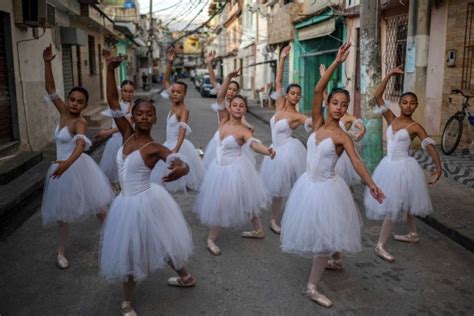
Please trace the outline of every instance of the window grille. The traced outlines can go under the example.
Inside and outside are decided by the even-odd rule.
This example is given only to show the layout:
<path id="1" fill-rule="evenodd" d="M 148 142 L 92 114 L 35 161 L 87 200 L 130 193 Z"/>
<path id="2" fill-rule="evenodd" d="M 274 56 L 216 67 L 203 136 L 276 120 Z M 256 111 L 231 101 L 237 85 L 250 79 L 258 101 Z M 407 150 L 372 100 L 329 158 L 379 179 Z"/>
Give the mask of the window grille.
<path id="1" fill-rule="evenodd" d="M 467 11 L 465 31 L 464 51 L 463 58 L 462 76 L 461 87 L 463 89 L 470 90 L 474 89 L 474 2 L 467 4 Z"/>
<path id="2" fill-rule="evenodd" d="M 94 37 L 89 35 L 88 38 L 88 47 L 89 67 L 89 72 L 91 75 L 96 74 L 96 68 L 95 49 L 95 39 Z"/>
<path id="3" fill-rule="evenodd" d="M 399 65 L 404 65 L 405 63 L 408 20 L 407 15 L 400 15 L 398 16 L 390 17 L 386 19 L 386 24 L 387 28 L 386 33 L 386 44 L 385 61 L 386 71 L 389 71 Z M 395 100 L 403 94 L 404 76 L 397 76 L 388 83 L 386 91 L 386 99 Z"/>

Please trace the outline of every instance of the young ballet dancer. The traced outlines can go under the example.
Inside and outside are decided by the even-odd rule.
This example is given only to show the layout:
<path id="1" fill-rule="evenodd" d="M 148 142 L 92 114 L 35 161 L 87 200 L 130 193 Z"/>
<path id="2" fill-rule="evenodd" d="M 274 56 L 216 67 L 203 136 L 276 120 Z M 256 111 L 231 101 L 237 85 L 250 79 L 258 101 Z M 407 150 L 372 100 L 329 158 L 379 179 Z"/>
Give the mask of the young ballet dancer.
<path id="1" fill-rule="evenodd" d="M 330 66 L 315 88 L 312 111 L 313 127 L 315 132 L 309 138 L 307 144 L 307 170 L 296 182 L 291 192 L 283 215 L 281 231 L 281 247 L 284 252 L 294 253 L 307 257 L 313 257 L 313 264 L 307 287 L 306 295 L 312 300 L 324 307 L 332 307 L 332 301 L 318 291 L 319 283 L 329 258 L 334 252 L 358 252 L 361 248 L 361 240 L 360 231 L 362 222 L 351 193 L 346 183 L 340 176 L 336 175 L 334 169 L 339 156 L 346 151 L 355 169 L 370 189 L 370 193 L 380 203 L 384 197 L 383 192 L 376 186 L 356 152 L 352 140 L 339 126 L 339 121 L 344 115 L 350 102 L 347 90 L 335 89 L 328 95 L 328 116 L 324 120 L 322 113 L 323 92 L 336 68 L 345 61 L 351 45 L 347 43 L 340 47 L 335 60 Z"/>
<path id="2" fill-rule="evenodd" d="M 163 184 L 167 190 L 171 192 L 184 191 L 188 189 L 196 191 L 198 190 L 204 177 L 205 169 L 203 164 L 194 146 L 190 141 L 186 139 L 186 135 L 192 132 L 187 123 L 189 118 L 189 112 L 184 102 L 187 90 L 187 85 L 183 82 L 177 81 L 173 84 L 169 83 L 173 63 L 176 57 L 176 52 L 173 46 L 168 51 L 168 62 L 163 83 L 165 90 L 165 94 L 169 95 L 172 105 L 167 118 L 166 141 L 164 145 L 174 153 L 180 153 L 185 161 L 189 164 L 190 170 L 188 174 L 177 181 L 166 183 L 162 183 L 161 179 L 168 173 L 168 168 L 165 162 L 161 161 L 157 164 L 152 172 L 151 177 L 152 182 Z"/>
<path id="3" fill-rule="evenodd" d="M 65 255 L 65 245 L 69 238 L 69 224 L 86 215 L 95 214 L 102 221 L 105 216 L 105 211 L 114 198 L 113 190 L 106 176 L 92 158 L 83 152 L 91 146 L 91 142 L 85 135 L 88 126 L 80 114 L 87 106 L 89 96 L 87 90 L 81 87 L 75 87 L 70 90 L 65 102 L 57 95 L 51 63 L 55 56 L 50 45 L 43 52 L 43 56 L 45 71 L 45 86 L 49 99 L 54 105 L 60 114 L 59 123 L 55 131 L 56 153 L 57 159 L 49 168 L 46 177 L 41 210 L 43 223 L 57 222 L 59 239 L 56 262 L 59 269 L 65 269 L 69 267 L 69 263 Z"/>
<path id="4" fill-rule="evenodd" d="M 275 153 L 272 148 L 268 148 L 252 137 L 252 133 L 242 124 L 242 117 L 246 113 L 247 105 L 246 101 L 242 96 L 238 95 L 230 100 L 229 118 L 221 120 L 219 130 L 219 138 L 217 144 L 216 157 L 208 168 L 199 194 L 194 207 L 193 211 L 202 223 L 210 227 L 207 243 L 208 250 L 214 255 L 218 255 L 222 252 L 215 242 L 219 234 L 221 228 L 234 227 L 239 227 L 251 221 L 255 231 L 243 232 L 241 236 L 245 238 L 265 238 L 259 215 L 261 209 L 266 207 L 270 199 L 269 195 L 258 173 L 247 157 L 242 153 L 244 144 L 248 143 L 255 152 L 275 158 Z M 222 85 L 224 89 L 229 82 L 229 76 Z"/>
<path id="5" fill-rule="evenodd" d="M 409 232 L 405 235 L 394 235 L 394 240 L 413 243 L 420 241 L 416 229 L 415 216 L 426 216 L 432 212 L 432 205 L 425 181 L 424 173 L 416 160 L 409 156 L 409 148 L 413 139 L 417 137 L 421 140 L 421 146 L 430 153 L 436 168 L 428 183 L 433 184 L 437 182 L 442 172 L 440 158 L 435 147 L 435 143 L 427 134 L 424 128 L 411 118 L 418 105 L 417 96 L 411 92 L 406 92 L 399 98 L 400 116 L 396 116 L 389 108 L 383 97 L 388 82 L 394 75 L 403 75 L 403 71 L 400 65 L 388 73 L 376 91 L 375 99 L 379 108 L 378 112 L 382 114 L 388 125 L 386 132 L 387 144 L 387 154 L 381 161 L 374 172 L 373 177 L 387 196 L 386 200 L 380 205 L 373 202 L 366 192 L 364 199 L 367 215 L 371 219 L 384 220 L 375 252 L 381 258 L 389 262 L 395 261 L 395 257 L 385 250 L 385 246 L 396 220 L 406 220 Z"/>
<path id="6" fill-rule="evenodd" d="M 113 135 L 107 142 L 104 149 L 101 160 L 99 165 L 113 185 L 117 192 L 119 188 L 118 182 L 119 184 L 118 172 L 116 158 L 118 150 L 122 145 L 123 143 L 122 137 L 114 121 L 112 119 L 112 127 L 109 129 L 99 131 L 94 138 L 97 140 L 103 139 Z M 130 118 L 130 112 L 133 100 L 135 89 L 135 84 L 129 80 L 124 80 L 121 84 L 120 89 L 121 99 L 120 101 L 121 111 L 126 114 L 126 118 Z M 108 109 L 102 112 L 103 116 L 112 117 L 110 109 Z"/>
<path id="7" fill-rule="evenodd" d="M 306 165 L 306 149 L 300 141 L 292 136 L 294 129 L 302 125 L 310 130 L 311 126 L 311 119 L 304 115 L 297 112 L 296 107 L 301 98 L 301 87 L 297 84 L 290 84 L 286 90 L 286 94 L 282 93 L 283 66 L 290 50 L 290 46 L 286 46 L 282 51 L 277 68 L 277 74 L 275 84 L 275 89 L 277 94 L 285 96 L 278 99 L 276 111 L 270 121 L 272 140 L 271 146 L 278 154 L 275 158 L 265 157 L 261 167 L 260 173 L 264 183 L 272 196 L 272 206 L 270 224 L 270 230 L 279 235 L 281 230 L 278 223 L 284 199 L 288 197 L 292 187 L 301 174 L 305 171 Z"/>
<path id="8" fill-rule="evenodd" d="M 120 65 L 121 57 L 112 57 L 109 53 L 106 57 L 107 63 L 107 100 L 118 128 L 125 141 L 117 154 L 117 160 L 121 191 L 112 204 L 106 219 L 101 238 L 100 272 L 109 281 L 123 281 L 123 300 L 121 304 L 122 315 L 136 315 L 131 305 L 133 291 L 137 282 L 143 280 L 148 274 L 169 263 L 179 276 L 168 279 L 168 286 L 190 287 L 195 285 L 196 281 L 185 269 L 184 265 L 192 253 L 192 239 L 191 232 L 178 205 L 168 192 L 162 186 L 150 182 L 150 174 L 152 169 L 159 160 L 166 161 L 169 171 L 162 181 L 166 182 L 175 180 L 189 172 L 189 167 L 179 159 L 179 154 L 173 153 L 166 147 L 154 142 L 150 134 L 151 129 L 156 120 L 156 112 L 154 106 L 149 101 L 137 100 L 131 110 L 133 127 L 121 110 L 115 80 L 115 69 Z"/>
<path id="9" fill-rule="evenodd" d="M 226 90 L 220 85 L 217 81 L 212 64 L 216 56 L 216 52 L 209 52 L 207 60 L 208 71 L 211 83 L 217 92 L 217 102 L 211 105 L 212 109 L 217 112 L 217 123 L 224 119 L 228 119 L 229 115 L 228 111 L 229 101 L 231 99 L 239 93 L 240 87 L 239 83 L 233 79 L 240 75 L 240 71 L 234 71 L 228 74 L 230 80 Z M 205 153 L 203 159 L 204 166 L 207 169 L 216 156 L 216 149 L 219 137 L 219 133 L 217 129 L 213 136 L 208 143 L 205 149 Z M 246 144 L 243 148 L 243 152 L 249 159 L 253 165 L 256 165 L 256 159 L 254 151 Z M 242 119 L 242 124 L 248 128 L 253 134 L 254 127 L 247 122 L 244 115 Z"/>

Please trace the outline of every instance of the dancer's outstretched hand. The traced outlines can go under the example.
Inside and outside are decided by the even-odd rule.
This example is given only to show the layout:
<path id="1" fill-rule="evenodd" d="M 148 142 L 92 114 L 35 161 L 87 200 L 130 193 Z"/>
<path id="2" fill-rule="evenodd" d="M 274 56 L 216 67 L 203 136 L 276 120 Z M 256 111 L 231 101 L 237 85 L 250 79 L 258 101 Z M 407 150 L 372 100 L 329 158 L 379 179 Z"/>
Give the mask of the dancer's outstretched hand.
<path id="1" fill-rule="evenodd" d="M 431 175 L 431 177 L 429 181 L 428 180 L 428 184 L 435 184 L 439 179 L 442 174 L 443 173 L 439 170 L 435 170 Z"/>
<path id="2" fill-rule="evenodd" d="M 234 78 L 240 76 L 241 68 L 237 69 L 229 73 L 228 75 L 230 78 Z"/>
<path id="3" fill-rule="evenodd" d="M 207 56 L 207 63 L 212 63 L 216 56 L 216 52 L 214 51 L 210 51 Z"/>
<path id="4" fill-rule="evenodd" d="M 70 167 L 70 163 L 67 162 L 62 160 L 58 160 L 54 162 L 58 164 L 58 166 L 57 167 L 51 176 L 53 179 L 57 179 Z"/>
<path id="5" fill-rule="evenodd" d="M 176 48 L 175 50 L 174 46 L 170 46 L 172 47 L 169 47 L 167 57 L 169 62 L 172 63 L 173 63 L 176 58 Z"/>
<path id="6" fill-rule="evenodd" d="M 346 59 L 350 51 L 351 44 L 350 41 L 348 41 L 340 47 L 339 48 L 336 58 L 336 61 L 339 63 L 343 63 Z"/>
<path id="7" fill-rule="evenodd" d="M 320 76 L 322 77 L 326 71 L 326 67 L 325 64 L 320 64 L 319 69 Z"/>
<path id="8" fill-rule="evenodd" d="M 275 150 L 271 147 L 268 148 L 270 158 L 273 159 L 275 158 L 276 154 Z"/>
<path id="9" fill-rule="evenodd" d="M 291 48 L 289 44 L 288 46 L 284 47 L 280 55 L 280 58 L 287 58 L 289 54 Z"/>
<path id="10" fill-rule="evenodd" d="M 181 160 L 180 159 L 176 159 L 171 162 L 169 167 L 170 171 L 167 175 L 161 179 L 165 182 L 170 182 L 176 180 L 185 175 L 189 172 L 189 166 Z"/>
<path id="11" fill-rule="evenodd" d="M 383 192 L 375 185 L 374 184 L 371 188 L 370 186 L 370 192 L 373 197 L 381 204 L 385 198 L 385 196 Z"/>
<path id="12" fill-rule="evenodd" d="M 403 65 L 400 65 L 390 71 L 389 74 L 392 75 L 402 75 L 404 74 Z"/>
<path id="13" fill-rule="evenodd" d="M 57 56 L 52 54 L 52 45 L 50 44 L 49 46 L 44 49 L 43 54 L 43 58 L 45 62 L 49 62 L 53 60 L 53 59 Z"/>

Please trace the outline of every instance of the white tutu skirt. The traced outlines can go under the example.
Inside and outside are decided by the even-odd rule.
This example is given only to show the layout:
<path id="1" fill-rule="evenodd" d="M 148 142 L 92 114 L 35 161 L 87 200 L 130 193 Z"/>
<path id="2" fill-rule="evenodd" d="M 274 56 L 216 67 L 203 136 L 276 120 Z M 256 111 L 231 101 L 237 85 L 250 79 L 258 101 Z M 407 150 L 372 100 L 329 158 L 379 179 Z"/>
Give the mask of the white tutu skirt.
<path id="1" fill-rule="evenodd" d="M 162 178 L 169 173 L 168 165 L 164 161 L 160 160 L 153 169 L 150 178 L 152 182 L 162 185 L 170 192 L 186 191 L 188 189 L 198 191 L 204 177 L 205 171 L 204 165 L 195 148 L 189 140 L 185 139 L 179 151 L 179 153 L 183 156 L 183 160 L 189 165 L 189 173 L 179 179 L 172 182 L 163 183 Z M 171 148 L 175 147 L 175 143 L 164 142 L 164 146 Z"/>
<path id="2" fill-rule="evenodd" d="M 345 150 L 338 160 L 335 167 L 335 172 L 344 179 L 349 186 L 352 186 L 361 183 L 361 179 L 353 167 L 353 166 L 349 157 L 346 152 Z"/>
<path id="3" fill-rule="evenodd" d="M 206 170 L 207 170 L 215 158 L 216 156 L 217 143 L 219 136 L 219 131 L 216 131 L 216 132 L 213 137 L 208 143 L 205 149 L 205 153 L 203 159 L 203 163 Z M 252 165 L 256 166 L 256 155 L 255 153 L 250 146 L 250 143 L 245 143 L 242 147 L 242 152 L 249 160 L 252 164 Z"/>
<path id="4" fill-rule="evenodd" d="M 373 174 L 373 179 L 376 184 L 385 194 L 385 199 L 381 205 L 371 196 L 370 192 L 366 190 L 364 197 L 364 202 L 366 210 L 366 214 L 369 219 L 381 220 L 387 217 L 394 221 L 406 219 L 406 214 L 423 217 L 433 212 L 433 210 L 430 197 L 427 188 L 425 176 L 417 161 L 411 157 L 398 160 L 392 160 L 388 157 L 384 157 L 375 170 Z"/>
<path id="5" fill-rule="evenodd" d="M 164 188 L 156 184 L 151 184 L 151 188 L 131 196 L 124 196 L 120 193 L 113 202 L 107 215 L 101 236 L 100 265 L 100 274 L 110 281 L 126 281 L 129 276 L 133 276 L 134 280 L 138 281 L 142 280 L 150 273 L 170 262 L 178 269 L 183 267 L 192 253 L 192 237 L 190 229 L 182 214 L 180 207 Z"/>
<path id="6" fill-rule="evenodd" d="M 314 181 L 305 171 L 295 184 L 288 199 L 281 224 L 281 247 L 284 252 L 297 254 L 306 257 L 325 254 L 331 254 L 335 252 L 356 252 L 361 250 L 361 231 L 362 221 L 349 189 L 344 180 L 337 175 L 332 179 L 321 181 Z"/>
<path id="7" fill-rule="evenodd" d="M 119 149 L 123 144 L 123 139 L 121 133 L 114 133 L 111 138 L 107 141 L 99 164 L 101 168 L 106 175 L 109 179 L 111 183 L 118 183 L 119 181 L 117 163 L 117 153 Z"/>
<path id="8" fill-rule="evenodd" d="M 200 222 L 208 226 L 229 227 L 238 227 L 249 223 L 254 216 L 259 216 L 262 209 L 267 207 L 270 201 L 270 196 L 256 170 L 246 156 L 243 155 L 234 159 L 231 164 L 223 166 L 217 164 L 215 160 L 210 164 L 202 184 L 200 192 L 194 206 L 193 212 L 196 214 Z"/>
<path id="9" fill-rule="evenodd" d="M 63 173 L 60 178 L 54 179 L 50 177 L 56 169 L 59 164 L 53 163 L 50 167 L 46 176 L 41 210 L 43 222 L 45 224 L 58 221 L 63 221 L 68 223 L 73 222 L 86 215 L 92 215 L 106 210 L 115 196 L 109 181 L 105 175 L 94 160 L 86 154 L 81 154 L 81 156 Z"/>
<path id="10" fill-rule="evenodd" d="M 260 173 L 263 180 L 272 197 L 287 197 L 290 193 L 292 187 L 299 177 L 306 169 L 306 149 L 300 141 L 294 138 L 293 138 L 284 144 L 279 146 L 270 145 L 275 149 L 276 153 L 275 157 L 273 160 L 268 156 L 264 157 Z"/>

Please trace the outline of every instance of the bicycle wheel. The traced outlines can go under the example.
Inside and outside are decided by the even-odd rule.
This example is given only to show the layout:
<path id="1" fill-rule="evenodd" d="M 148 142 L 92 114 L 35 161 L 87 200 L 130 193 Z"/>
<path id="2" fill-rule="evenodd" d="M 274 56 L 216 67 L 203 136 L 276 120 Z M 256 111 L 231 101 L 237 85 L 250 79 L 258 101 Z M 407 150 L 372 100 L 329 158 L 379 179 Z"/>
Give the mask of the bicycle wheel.
<path id="1" fill-rule="evenodd" d="M 441 149 L 444 154 L 449 155 L 453 153 L 456 149 L 461 139 L 463 128 L 462 120 L 455 114 L 448 120 L 443 130 L 441 141 Z"/>

